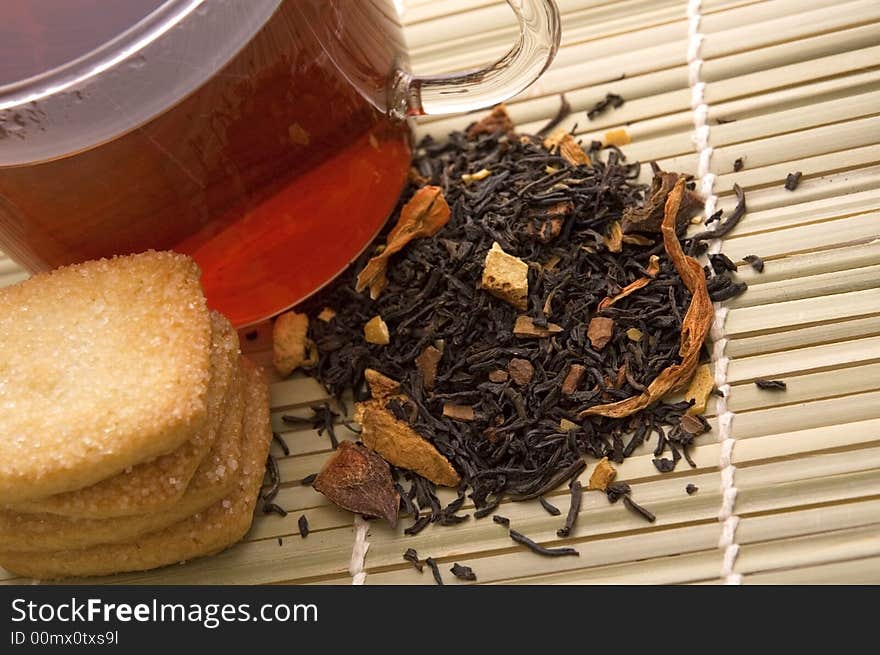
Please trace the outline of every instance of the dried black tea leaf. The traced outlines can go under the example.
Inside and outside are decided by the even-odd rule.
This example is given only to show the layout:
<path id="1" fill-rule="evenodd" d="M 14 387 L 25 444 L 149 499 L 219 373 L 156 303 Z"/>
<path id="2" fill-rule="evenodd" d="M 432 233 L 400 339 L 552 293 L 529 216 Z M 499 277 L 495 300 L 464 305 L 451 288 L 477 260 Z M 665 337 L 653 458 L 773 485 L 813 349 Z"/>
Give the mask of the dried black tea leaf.
<path id="1" fill-rule="evenodd" d="M 418 572 L 422 573 L 424 567 L 423 563 L 419 560 L 418 555 L 416 550 L 412 548 L 408 548 L 404 554 L 403 559 L 411 563 Z"/>
<path id="2" fill-rule="evenodd" d="M 764 271 L 764 263 L 763 259 L 758 256 L 754 255 L 747 255 L 742 258 L 745 262 L 749 263 L 754 270 L 759 273 Z"/>
<path id="3" fill-rule="evenodd" d="M 478 579 L 470 567 L 455 563 L 450 570 L 456 578 L 467 581 L 475 581 Z"/>
<path id="4" fill-rule="evenodd" d="M 771 380 L 759 379 L 754 381 L 757 387 L 763 390 L 778 391 L 785 391 L 787 388 L 786 382 L 779 380 Z"/>

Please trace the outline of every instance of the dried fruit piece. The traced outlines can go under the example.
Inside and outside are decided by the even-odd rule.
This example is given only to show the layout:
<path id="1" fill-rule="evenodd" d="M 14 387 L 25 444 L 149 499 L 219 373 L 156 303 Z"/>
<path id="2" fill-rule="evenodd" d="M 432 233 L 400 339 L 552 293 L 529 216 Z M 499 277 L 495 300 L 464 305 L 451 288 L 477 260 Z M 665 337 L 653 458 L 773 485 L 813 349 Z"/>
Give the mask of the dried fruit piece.
<path id="1" fill-rule="evenodd" d="M 317 361 L 317 350 L 314 343 L 307 337 L 309 320 L 307 315 L 289 311 L 277 317 L 273 326 L 273 363 L 280 376 L 286 377 L 299 367 L 314 365 Z"/>
<path id="2" fill-rule="evenodd" d="M 580 427 L 579 425 L 569 420 L 569 419 L 564 418 L 560 420 L 560 430 L 566 432 L 576 429 Z"/>
<path id="3" fill-rule="evenodd" d="M 659 172 L 653 177 L 647 200 L 644 204 L 636 208 L 630 207 L 624 209 L 621 225 L 624 235 L 633 232 L 646 232 L 653 233 L 660 232 L 665 214 L 665 207 L 666 201 L 679 176 L 674 173 Z M 703 208 L 703 200 L 698 194 L 689 190 L 685 190 L 675 221 L 677 230 L 681 228 L 695 215 Z"/>
<path id="4" fill-rule="evenodd" d="M 609 226 L 609 232 L 604 238 L 604 242 L 609 252 L 618 253 L 622 251 L 623 236 L 620 221 L 613 221 Z"/>
<path id="5" fill-rule="evenodd" d="M 552 133 L 544 140 L 543 145 L 547 150 L 552 152 L 558 148 L 559 155 L 572 165 L 591 165 L 590 159 L 568 130 L 561 128 Z"/>
<path id="6" fill-rule="evenodd" d="M 525 315 L 521 315 L 516 318 L 513 330 L 513 334 L 518 337 L 527 338 L 544 338 L 562 332 L 563 328 L 553 323 L 548 323 L 546 327 L 539 327 L 535 325 L 532 318 Z"/>
<path id="7" fill-rule="evenodd" d="M 563 382 L 561 389 L 562 393 L 568 395 L 575 393 L 582 381 L 586 373 L 586 367 L 579 364 L 572 364 L 569 369 Z"/>
<path id="8" fill-rule="evenodd" d="M 574 206 L 571 201 L 564 201 L 548 206 L 542 206 L 529 209 L 526 214 L 526 234 L 542 243 L 548 243 L 560 234 L 565 218 L 572 213 Z"/>
<path id="9" fill-rule="evenodd" d="M 459 405 L 451 403 L 444 403 L 443 408 L 443 415 L 456 420 L 467 421 L 473 421 L 475 418 L 475 413 L 473 407 L 468 405 Z"/>
<path id="10" fill-rule="evenodd" d="M 434 388 L 439 363 L 442 357 L 442 352 L 433 346 L 427 346 L 415 360 L 416 365 L 421 373 L 424 388 L 429 391 Z"/>
<path id="11" fill-rule="evenodd" d="M 467 137 L 473 138 L 481 134 L 493 134 L 499 131 L 510 133 L 514 131 L 515 125 L 507 113 L 505 105 L 502 103 L 495 106 L 490 113 L 479 121 L 470 126 L 467 131 Z"/>
<path id="12" fill-rule="evenodd" d="M 605 491 L 610 483 L 614 480 L 617 474 L 616 470 L 605 456 L 596 465 L 590 477 L 587 487 L 588 490 L 598 490 Z"/>
<path id="13" fill-rule="evenodd" d="M 394 486 L 388 463 L 379 456 L 362 445 L 347 441 L 343 441 L 327 461 L 314 480 L 313 487 L 339 507 L 357 513 L 384 518 L 394 527 L 396 527 L 400 498 Z"/>
<path id="14" fill-rule="evenodd" d="M 377 315 L 367 322 L 364 327 L 364 338 L 369 343 L 380 345 L 388 345 L 390 342 L 390 337 L 388 327 L 381 316 Z"/>
<path id="15" fill-rule="evenodd" d="M 336 311 L 329 307 L 324 307 L 318 315 L 317 318 L 324 322 L 330 322 L 336 315 Z"/>
<path id="16" fill-rule="evenodd" d="M 612 297 L 605 297 L 597 306 L 598 311 L 601 311 L 649 284 L 660 270 L 659 259 L 656 255 L 652 255 L 649 259 L 649 264 L 647 270 L 647 276 L 642 277 L 632 282 L 622 289 L 619 293 Z"/>
<path id="17" fill-rule="evenodd" d="M 387 284 L 386 272 L 389 258 L 404 248 L 407 243 L 416 238 L 432 236 L 445 226 L 449 219 L 451 212 L 439 186 L 425 186 L 418 190 L 402 209 L 397 223 L 387 236 L 386 245 L 381 253 L 371 258 L 357 278 L 355 291 L 360 292 L 369 287 L 371 299 L 377 299 Z"/>
<path id="18" fill-rule="evenodd" d="M 583 412 L 580 416 L 595 415 L 622 418 L 642 409 L 662 398 L 666 393 L 686 383 L 692 376 L 697 366 L 702 345 L 713 321 L 713 309 L 709 297 L 702 265 L 696 260 L 685 255 L 675 232 L 675 218 L 678 214 L 685 189 L 685 179 L 681 176 L 667 199 L 662 231 L 666 251 L 692 297 L 682 324 L 679 352 L 681 362 L 665 368 L 650 384 L 642 394 L 618 402 L 591 407 Z M 695 408 L 691 408 L 691 413 L 698 413 Z"/>
<path id="19" fill-rule="evenodd" d="M 654 240 L 648 238 L 641 235 L 633 234 L 624 234 L 622 237 L 622 242 L 624 243 L 646 247 L 651 246 L 655 244 Z"/>
<path id="20" fill-rule="evenodd" d="M 587 335 L 593 348 L 597 350 L 603 349 L 611 339 L 613 334 L 614 320 L 606 317 L 594 317 L 589 324 Z"/>
<path id="21" fill-rule="evenodd" d="M 508 373 L 503 370 L 497 369 L 489 372 L 488 377 L 491 382 L 498 383 L 502 383 L 507 381 L 508 377 Z"/>
<path id="22" fill-rule="evenodd" d="M 528 288 L 528 265 L 520 259 L 506 253 L 497 242 L 494 242 L 485 259 L 481 285 L 483 289 L 502 300 L 521 310 L 525 310 L 527 306 Z"/>
<path id="23" fill-rule="evenodd" d="M 364 374 L 367 383 L 372 396 L 375 399 L 385 398 L 400 393 L 400 384 L 391 378 L 373 369 L 365 369 Z"/>
<path id="24" fill-rule="evenodd" d="M 490 176 L 492 172 L 488 169 L 484 168 L 472 174 L 462 174 L 461 177 L 462 181 L 467 184 L 476 181 L 480 181 Z"/>
<path id="25" fill-rule="evenodd" d="M 518 358 L 510 359 L 508 366 L 508 372 L 512 380 L 517 384 L 521 386 L 527 385 L 531 380 L 534 373 L 534 368 L 528 360 Z"/>
<path id="26" fill-rule="evenodd" d="M 629 328 L 626 332 L 627 337 L 631 340 L 635 342 L 639 342 L 643 337 L 643 333 L 639 329 L 635 328 Z"/>
<path id="27" fill-rule="evenodd" d="M 691 415 L 698 414 L 702 414 L 705 410 L 708 399 L 714 388 L 715 382 L 713 373 L 710 364 L 704 364 L 697 367 L 692 377 L 688 388 L 684 395 L 685 400 L 694 400 L 694 405 L 686 412 Z"/>
<path id="28" fill-rule="evenodd" d="M 631 137 L 627 130 L 622 128 L 606 131 L 604 135 L 604 142 L 606 146 L 622 146 L 630 144 L 632 142 Z"/>
<path id="29" fill-rule="evenodd" d="M 385 407 L 386 399 L 356 403 L 355 419 L 362 427 L 361 438 L 365 445 L 376 452 L 393 465 L 411 470 L 440 485 L 447 486 L 456 486 L 460 481 L 460 477 L 445 457 L 430 443 L 419 435 L 407 424 L 398 420 Z"/>

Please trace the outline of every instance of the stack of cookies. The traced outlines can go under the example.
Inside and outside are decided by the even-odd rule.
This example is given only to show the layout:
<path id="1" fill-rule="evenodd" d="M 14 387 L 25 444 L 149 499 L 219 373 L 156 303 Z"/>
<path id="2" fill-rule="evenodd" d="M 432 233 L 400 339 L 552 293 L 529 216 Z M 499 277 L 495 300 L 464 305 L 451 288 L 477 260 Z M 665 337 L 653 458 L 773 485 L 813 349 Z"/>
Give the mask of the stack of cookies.
<path id="1" fill-rule="evenodd" d="M 0 487 L 0 565 L 17 574 L 44 579 L 150 569 L 220 551 L 243 537 L 250 527 L 271 438 L 267 388 L 260 372 L 241 357 L 237 334 L 225 318 L 207 308 L 195 262 L 184 256 L 168 252 L 151 252 L 65 267 L 0 291 Z"/>

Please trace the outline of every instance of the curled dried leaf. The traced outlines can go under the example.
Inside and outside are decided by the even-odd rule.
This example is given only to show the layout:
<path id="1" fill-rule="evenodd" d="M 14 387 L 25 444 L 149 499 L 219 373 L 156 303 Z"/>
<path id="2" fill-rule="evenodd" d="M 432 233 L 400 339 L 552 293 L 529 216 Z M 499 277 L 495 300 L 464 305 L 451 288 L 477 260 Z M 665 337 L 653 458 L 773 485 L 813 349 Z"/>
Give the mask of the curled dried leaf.
<path id="1" fill-rule="evenodd" d="M 404 248 L 407 243 L 416 238 L 432 236 L 445 226 L 449 219 L 451 212 L 439 186 L 425 186 L 418 190 L 402 209 L 397 223 L 387 236 L 386 245 L 382 252 L 371 259 L 357 277 L 356 291 L 360 292 L 369 287 L 372 300 L 376 300 L 387 285 L 386 273 L 389 258 Z"/>
<path id="2" fill-rule="evenodd" d="M 593 348 L 597 350 L 602 350 L 611 339 L 613 334 L 614 320 L 610 318 L 602 317 L 594 317 L 589 324 L 587 335 Z"/>
<path id="3" fill-rule="evenodd" d="M 514 133 L 515 124 L 508 114 L 505 105 L 502 103 L 495 106 L 490 113 L 480 120 L 469 127 L 467 131 L 467 137 L 472 138 L 482 134 L 494 134 L 500 131 L 507 133 Z"/>
<path id="4" fill-rule="evenodd" d="M 607 457 L 603 457 L 596 465 L 590 477 L 587 487 L 588 490 L 598 490 L 605 491 L 610 483 L 614 480 L 617 474 L 616 469 L 612 466 Z"/>
<path id="5" fill-rule="evenodd" d="M 638 279 L 629 284 L 617 294 L 612 297 L 606 297 L 599 303 L 597 309 L 601 311 L 649 284 L 659 271 L 659 259 L 656 255 L 652 255 L 649 260 L 649 265 L 647 269 L 647 276 Z"/>
<path id="6" fill-rule="evenodd" d="M 531 317 L 525 315 L 521 315 L 516 318 L 513 330 L 515 336 L 523 338 L 544 338 L 562 332 L 563 328 L 553 323 L 548 323 L 546 327 L 537 327 Z"/>
<path id="7" fill-rule="evenodd" d="M 456 486 L 460 481 L 459 475 L 448 461 L 433 445 L 418 434 L 407 424 L 399 420 L 386 408 L 387 398 L 357 403 L 355 407 L 355 419 L 362 427 L 361 439 L 367 447 L 379 454 L 388 462 L 396 466 L 413 471 L 437 484 L 445 486 Z"/>
<path id="8" fill-rule="evenodd" d="M 599 415 L 615 418 L 626 417 L 657 401 L 672 389 L 678 388 L 690 380 L 698 364 L 700 351 L 713 319 L 713 312 L 702 267 L 698 261 L 685 255 L 675 231 L 675 218 L 678 214 L 685 189 L 685 180 L 682 176 L 676 183 L 666 202 L 665 217 L 661 227 L 666 251 L 676 269 L 693 298 L 683 319 L 679 351 L 681 362 L 667 367 L 654 379 L 642 394 L 618 402 L 591 407 L 583 412 L 580 416 Z"/>
<path id="9" fill-rule="evenodd" d="M 400 498 L 395 488 L 388 463 L 378 455 L 362 445 L 344 440 L 329 458 L 315 478 L 312 486 L 339 507 L 355 513 L 384 518 L 394 527 L 397 522 Z"/>

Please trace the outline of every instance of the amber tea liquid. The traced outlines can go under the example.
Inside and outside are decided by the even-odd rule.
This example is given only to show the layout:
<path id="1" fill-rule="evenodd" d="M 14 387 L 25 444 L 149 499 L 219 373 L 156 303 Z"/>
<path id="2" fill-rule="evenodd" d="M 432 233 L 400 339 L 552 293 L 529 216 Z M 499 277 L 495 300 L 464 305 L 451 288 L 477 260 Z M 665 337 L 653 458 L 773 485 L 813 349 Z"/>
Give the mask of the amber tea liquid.
<path id="1" fill-rule="evenodd" d="M 404 46 L 391 2 L 371 0 L 283 0 L 249 40 L 235 46 L 238 52 L 199 85 L 181 92 L 172 76 L 157 87 L 168 91 L 169 103 L 160 112 L 115 134 L 69 151 L 4 162 L 3 147 L 23 149 L 45 129 L 58 129 L 65 116 L 48 112 L 42 99 L 22 108 L 0 109 L 0 248 L 33 272 L 103 256 L 155 249 L 173 249 L 193 255 L 201 266 L 209 303 L 240 326 L 261 320 L 298 302 L 334 277 L 359 254 L 384 223 L 396 203 L 411 157 L 406 126 L 386 120 L 382 105 L 386 80 L 403 56 Z M 5 0 L 0 28 L 0 102 L 4 85 L 44 73 L 91 51 L 163 5 L 160 0 L 128 0 L 119 3 L 100 0 Z M 125 104 L 144 105 L 131 94 L 145 93 L 144 102 L 162 104 L 162 99 L 138 86 L 100 103 L 87 83 L 67 90 L 71 103 L 88 102 L 97 109 L 86 117 L 99 129 L 132 113 Z M 163 66 L 189 74 L 210 63 L 210 51 L 194 46 L 123 64 L 134 67 Z M 183 43 L 198 44 L 210 39 L 212 5 L 225 5 L 219 0 L 208 0 L 173 28 L 190 30 Z M 247 11 L 248 3 L 232 3 L 236 11 Z M 105 73 L 124 76 L 125 68 Z"/>

